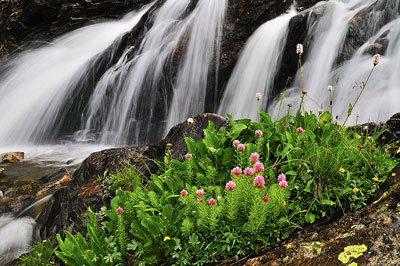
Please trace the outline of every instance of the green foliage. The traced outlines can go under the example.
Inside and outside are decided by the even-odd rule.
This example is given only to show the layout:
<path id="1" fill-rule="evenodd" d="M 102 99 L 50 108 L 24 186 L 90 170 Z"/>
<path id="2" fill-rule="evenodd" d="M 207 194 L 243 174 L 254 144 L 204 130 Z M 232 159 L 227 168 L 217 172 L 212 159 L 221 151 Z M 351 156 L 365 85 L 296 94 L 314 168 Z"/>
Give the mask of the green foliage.
<path id="1" fill-rule="evenodd" d="M 19 259 L 19 263 L 17 264 L 23 266 L 40 265 L 46 266 L 51 265 L 57 265 L 54 257 L 55 255 L 54 243 L 49 239 L 46 239 L 46 240 L 35 242 L 33 246 L 32 245 L 32 249 L 29 253 L 22 255 Z"/>
<path id="2" fill-rule="evenodd" d="M 295 230 L 324 217 L 359 209 L 373 196 L 380 183 L 385 181 L 387 174 L 397 162 L 389 156 L 388 147 L 379 147 L 376 142 L 381 132 L 375 132 L 372 137 L 359 134 L 333 123 L 329 112 L 325 112 L 319 116 L 299 110 L 294 117 L 288 114 L 274 123 L 268 114 L 260 113 L 260 123 L 245 119 L 234 121 L 229 115 L 230 125 L 216 130 L 212 121 L 204 131 L 205 137 L 197 142 L 189 138 L 184 139 L 192 156 L 180 161 L 171 158 L 171 147 L 166 153 L 164 162 L 159 164 L 162 173 L 145 180 L 131 168 L 106 178 L 115 194 L 110 207 L 105 213 L 107 219 L 103 224 L 105 232 L 99 230 L 94 219 L 88 225 L 88 241 L 80 234 L 73 236 L 67 232 L 64 242 L 59 238 L 59 251 L 56 255 L 69 265 L 135 264 L 140 265 L 199 265 L 240 256 L 247 252 L 279 242 Z M 264 165 L 264 171 L 251 175 L 230 175 L 233 167 L 254 167 L 249 158 L 255 151 L 259 156 L 258 160 Z M 280 186 L 277 178 L 280 173 L 285 174 L 288 187 Z M 245 151 L 238 151 L 232 144 L 235 139 L 246 146 Z M 263 176 L 265 185 L 255 186 L 253 182 L 257 175 Z M 235 182 L 235 188 L 228 191 L 225 186 L 228 181 Z M 261 137 L 255 135 L 256 129 L 263 132 Z M 195 195 L 198 189 L 205 191 L 202 195 Z M 216 199 L 215 204 L 209 204 L 211 198 Z M 122 213 L 115 212 L 118 207 L 123 209 Z M 187 193 L 179 194 L 184 189 Z"/>

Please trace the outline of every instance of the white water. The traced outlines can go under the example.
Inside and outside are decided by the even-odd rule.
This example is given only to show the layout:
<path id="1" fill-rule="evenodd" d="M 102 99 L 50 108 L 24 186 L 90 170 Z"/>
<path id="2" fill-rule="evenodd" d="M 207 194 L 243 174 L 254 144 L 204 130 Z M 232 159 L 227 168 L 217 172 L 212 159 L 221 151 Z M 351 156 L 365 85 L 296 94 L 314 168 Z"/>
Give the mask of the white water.
<path id="1" fill-rule="evenodd" d="M 52 195 L 49 195 L 37 201 L 19 213 L 17 217 L 12 214 L 8 213 L 0 215 L 0 266 L 18 257 L 22 254 L 29 252 L 31 249 L 32 239 L 40 240 L 39 227 L 35 220 L 39 217 L 45 203 L 51 199 Z M 26 215 L 31 213 L 32 217 Z"/>
<path id="2" fill-rule="evenodd" d="M 76 30 L 57 39 L 48 45 L 38 49 L 26 52 L 11 62 L 10 68 L 0 80 L 0 106 L 4 111 L 0 112 L 0 124 L 2 129 L 0 133 L 0 146 L 9 145 L 18 145 L 44 142 L 43 136 L 57 123 L 56 118 L 71 94 L 71 90 L 85 74 L 89 62 L 112 44 L 120 36 L 131 29 L 139 20 L 148 7 L 142 11 L 130 13 L 121 20 L 96 24 Z"/>
<path id="3" fill-rule="evenodd" d="M 201 102 L 204 102 L 206 85 L 210 63 L 218 49 L 221 25 L 224 18 L 226 0 L 200 0 L 190 15 L 185 14 L 190 0 L 168 0 L 158 11 L 154 19 L 153 25 L 144 37 L 133 59 L 128 60 L 126 56 L 130 47 L 115 66 L 105 73 L 96 88 L 90 100 L 88 116 L 84 124 L 83 135 L 86 139 L 91 132 L 100 130 L 100 142 L 114 145 L 124 143 L 140 143 L 140 133 L 145 132 L 144 137 L 151 135 L 153 131 L 162 130 L 165 125 L 166 121 L 157 121 L 161 126 L 153 126 L 152 121 L 155 111 L 160 103 L 156 99 L 162 99 L 163 109 L 167 110 L 171 106 L 167 122 L 167 130 L 178 121 L 186 119 L 190 113 L 200 113 L 204 110 Z M 167 92 L 156 90 L 159 82 L 163 82 L 165 64 L 170 64 L 174 53 L 179 51 L 181 43 L 185 38 L 189 38 L 189 43 L 178 71 L 175 91 L 172 103 L 168 103 Z M 143 110 L 143 94 L 147 96 L 145 110 Z M 109 94 L 112 90 L 117 92 Z M 134 136 L 130 136 L 133 132 Z"/>
<path id="4" fill-rule="evenodd" d="M 209 71 L 211 71 L 211 63 L 218 65 L 221 34 L 225 16 L 227 0 L 203 0 L 199 2 L 198 7 L 191 15 L 188 19 L 190 26 L 189 44 L 183 61 L 180 66 L 176 83 L 174 87 L 173 101 L 170 107 L 165 134 L 175 125 L 186 120 L 190 116 L 196 115 L 204 112 L 204 108 L 206 97 L 206 93 Z"/>
<path id="5" fill-rule="evenodd" d="M 346 125 L 355 124 L 357 112 L 361 115 L 357 122 L 363 122 L 384 120 L 400 110 L 400 102 L 395 100 L 400 98 L 399 85 L 399 47 L 398 33 L 400 29 L 400 24 L 392 22 L 387 25 L 356 52 L 352 59 L 346 62 L 341 67 L 333 66 L 341 48 L 348 28 L 348 23 L 357 13 L 375 3 L 375 0 L 348 0 L 346 1 L 330 1 L 324 4 L 325 8 L 324 14 L 310 30 L 309 34 L 313 40 L 304 63 L 304 89 L 309 92 L 305 99 L 305 106 L 307 110 L 315 110 L 322 108 L 329 111 L 330 95 L 327 88 L 330 84 L 334 86 L 333 97 L 333 117 L 338 116 L 338 121 L 343 122 L 346 117 L 349 103 L 353 104 L 360 91 L 361 82 L 366 81 L 367 77 L 373 66 L 372 61 L 372 56 L 363 54 L 368 45 L 373 43 L 386 29 L 392 29 L 389 37 L 390 43 L 388 51 L 374 71 L 365 90 Z M 297 107 L 300 101 L 301 84 L 300 71 L 298 71 L 295 81 L 290 89 L 285 94 L 284 109 L 289 102 Z M 377 12 L 370 15 L 372 28 L 383 13 Z M 269 109 L 270 114 L 276 114 L 280 102 L 277 100 Z"/>
<path id="6" fill-rule="evenodd" d="M 239 58 L 237 65 L 232 74 L 224 94 L 218 113 L 224 115 L 228 113 L 232 114 L 235 118 L 246 117 L 256 120 L 258 111 L 255 103 L 256 93 L 261 93 L 262 97 L 262 103 L 267 102 L 270 91 L 272 88 L 275 77 L 280 68 L 280 60 L 285 47 L 289 21 L 296 14 L 295 10 L 263 24 L 251 37 L 247 42 Z"/>

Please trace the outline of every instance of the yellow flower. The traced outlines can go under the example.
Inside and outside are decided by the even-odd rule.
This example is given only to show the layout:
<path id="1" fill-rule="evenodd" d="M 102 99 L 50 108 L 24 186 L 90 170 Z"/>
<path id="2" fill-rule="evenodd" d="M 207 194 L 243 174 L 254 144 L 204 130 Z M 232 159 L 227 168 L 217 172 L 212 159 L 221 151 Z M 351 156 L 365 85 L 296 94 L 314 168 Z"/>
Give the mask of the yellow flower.
<path id="1" fill-rule="evenodd" d="M 392 177 L 395 177 L 396 175 L 396 173 L 392 173 Z"/>
<path id="2" fill-rule="evenodd" d="M 400 153 L 400 148 L 399 148 L 396 153 Z"/>
<path id="3" fill-rule="evenodd" d="M 376 177 L 374 177 L 373 180 L 377 182 L 380 180 Z"/>
<path id="4" fill-rule="evenodd" d="M 168 236 L 165 236 L 164 239 L 164 241 L 167 241 L 172 239 Z"/>
<path id="5" fill-rule="evenodd" d="M 356 139 L 361 139 L 361 136 L 360 135 L 356 135 Z"/>
<path id="6" fill-rule="evenodd" d="M 339 170 L 342 174 L 343 172 L 344 174 L 345 170 L 344 168 L 340 168 Z"/>
<path id="7" fill-rule="evenodd" d="M 357 188 L 353 188 L 353 192 L 356 193 L 360 190 Z"/>
<path id="8" fill-rule="evenodd" d="M 286 205 L 286 201 L 284 200 L 282 204 L 283 204 L 284 207 Z"/>

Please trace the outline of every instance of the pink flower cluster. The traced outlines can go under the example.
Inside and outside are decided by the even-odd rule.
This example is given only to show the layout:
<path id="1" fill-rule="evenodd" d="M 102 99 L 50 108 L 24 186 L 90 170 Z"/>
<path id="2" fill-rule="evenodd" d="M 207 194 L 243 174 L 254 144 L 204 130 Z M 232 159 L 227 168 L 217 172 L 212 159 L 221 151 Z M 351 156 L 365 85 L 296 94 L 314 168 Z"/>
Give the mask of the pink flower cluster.
<path id="1" fill-rule="evenodd" d="M 241 175 L 242 173 L 242 171 L 240 167 L 236 167 L 231 170 L 231 175 Z"/>
<path id="2" fill-rule="evenodd" d="M 257 187 L 264 188 L 265 182 L 264 177 L 260 176 L 256 176 L 254 179 L 253 183 L 255 187 Z"/>
<path id="3" fill-rule="evenodd" d="M 379 55 L 378 53 L 374 55 L 373 61 L 373 65 L 375 66 L 379 64 L 380 58 L 381 57 L 380 54 Z"/>
<path id="4" fill-rule="evenodd" d="M 250 176 L 254 174 L 255 174 L 255 172 L 254 168 L 247 168 L 244 170 L 244 174 L 248 176 Z"/>
<path id="5" fill-rule="evenodd" d="M 254 165 L 254 169 L 256 173 L 258 173 L 264 171 L 264 167 L 262 163 L 257 161 Z"/>
<path id="6" fill-rule="evenodd" d="M 286 177 L 282 172 L 279 176 L 278 174 L 278 182 L 285 181 L 286 181 Z"/>
<path id="7" fill-rule="evenodd" d="M 244 151 L 246 148 L 247 147 L 243 144 L 239 144 L 237 147 L 237 150 L 240 151 Z"/>
<path id="8" fill-rule="evenodd" d="M 215 205 L 216 204 L 216 200 L 213 198 L 211 198 L 208 203 L 210 205 Z"/>
<path id="9" fill-rule="evenodd" d="M 228 191 L 232 191 L 235 187 L 236 189 L 236 184 L 232 181 L 229 181 L 226 185 L 226 190 Z"/>
<path id="10" fill-rule="evenodd" d="M 233 142 L 233 146 L 237 148 L 240 143 L 239 140 L 234 140 Z"/>
<path id="11" fill-rule="evenodd" d="M 202 196 L 204 193 L 205 192 L 201 189 L 198 189 L 196 192 L 196 196 Z"/>
<path id="12" fill-rule="evenodd" d="M 297 129 L 297 133 L 301 133 L 305 130 L 301 127 L 298 127 Z"/>
<path id="13" fill-rule="evenodd" d="M 180 192 L 180 196 L 181 195 L 184 197 L 188 195 L 188 192 L 184 189 Z"/>
<path id="14" fill-rule="evenodd" d="M 192 158 L 192 154 L 190 153 L 188 153 L 184 156 L 188 159 Z"/>
<path id="15" fill-rule="evenodd" d="M 289 187 L 288 186 L 288 183 L 284 180 L 283 180 L 279 182 L 280 187 L 285 188 Z"/>
<path id="16" fill-rule="evenodd" d="M 122 213 L 123 212 L 123 208 L 119 207 L 116 209 L 117 214 L 118 213 Z"/>
<path id="17" fill-rule="evenodd" d="M 300 55 L 303 53 L 303 45 L 301 44 L 297 44 L 296 49 L 296 53 Z"/>
<path id="18" fill-rule="evenodd" d="M 250 160 L 251 164 L 256 164 L 254 163 L 258 162 L 259 156 L 259 154 L 255 152 L 253 153 L 251 153 Z"/>
<path id="19" fill-rule="evenodd" d="M 261 137 L 263 134 L 263 133 L 261 130 L 257 130 L 256 129 L 255 134 L 257 137 Z"/>
<path id="20" fill-rule="evenodd" d="M 268 196 L 264 196 L 263 199 L 264 202 L 268 202 L 269 201 L 269 197 Z"/>

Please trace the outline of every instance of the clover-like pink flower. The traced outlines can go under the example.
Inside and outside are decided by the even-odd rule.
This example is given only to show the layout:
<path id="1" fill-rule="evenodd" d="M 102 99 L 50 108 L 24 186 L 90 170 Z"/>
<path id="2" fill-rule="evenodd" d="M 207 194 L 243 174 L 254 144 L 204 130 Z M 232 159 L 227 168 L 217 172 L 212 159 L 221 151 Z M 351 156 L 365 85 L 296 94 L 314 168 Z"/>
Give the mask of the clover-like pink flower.
<path id="1" fill-rule="evenodd" d="M 301 44 L 297 44 L 296 49 L 296 53 L 300 55 L 303 53 L 303 45 Z"/>
<path id="2" fill-rule="evenodd" d="M 254 165 L 254 169 L 256 173 L 262 172 L 264 169 L 264 167 L 262 163 L 260 162 L 256 162 Z"/>
<path id="3" fill-rule="evenodd" d="M 228 191 L 232 191 L 236 186 L 236 184 L 232 181 L 230 181 L 226 183 L 226 190 Z"/>
<path id="4" fill-rule="evenodd" d="M 192 154 L 190 153 L 188 153 L 184 156 L 189 159 L 192 158 Z"/>
<path id="5" fill-rule="evenodd" d="M 257 137 L 261 137 L 263 134 L 263 133 L 261 130 L 257 130 L 256 129 L 255 134 Z"/>
<path id="6" fill-rule="evenodd" d="M 254 174 L 255 174 L 255 169 L 253 168 L 247 168 L 244 170 L 244 174 L 248 176 L 250 176 Z"/>
<path id="7" fill-rule="evenodd" d="M 264 188 L 265 182 L 264 177 L 260 176 L 256 176 L 254 179 L 253 183 L 255 187 L 257 187 Z"/>
<path id="8" fill-rule="evenodd" d="M 216 200 L 213 198 L 211 198 L 208 203 L 210 205 L 215 205 L 216 204 Z"/>
<path id="9" fill-rule="evenodd" d="M 255 152 L 253 153 L 251 153 L 250 160 L 251 163 L 254 164 L 258 161 L 259 157 L 259 154 Z"/>
<path id="10" fill-rule="evenodd" d="M 199 199 L 200 204 L 201 203 L 204 202 L 204 199 Z"/>
<path id="11" fill-rule="evenodd" d="M 246 148 L 247 147 L 243 144 L 239 144 L 237 147 L 237 150 L 240 151 L 244 151 Z"/>
<path id="12" fill-rule="evenodd" d="M 379 124 L 383 126 L 384 124 L 385 126 L 385 122 L 384 121 L 380 121 Z"/>
<path id="13" fill-rule="evenodd" d="M 118 213 L 122 213 L 123 212 L 123 208 L 119 207 L 116 209 L 117 214 Z"/>
<path id="14" fill-rule="evenodd" d="M 184 196 L 184 197 L 188 195 L 188 193 L 184 188 L 180 193 L 180 195 Z"/>
<path id="15" fill-rule="evenodd" d="M 278 174 L 278 182 L 285 181 L 286 181 L 286 177 L 282 172 L 279 176 Z"/>
<path id="16" fill-rule="evenodd" d="M 269 197 L 268 196 L 264 196 L 263 199 L 264 202 L 268 202 L 269 201 Z"/>
<path id="17" fill-rule="evenodd" d="M 305 130 L 301 127 L 298 127 L 297 129 L 297 133 L 301 133 Z"/>
<path id="18" fill-rule="evenodd" d="M 234 140 L 233 142 L 233 146 L 236 147 L 238 147 L 239 143 L 240 144 L 239 140 Z"/>
<path id="19" fill-rule="evenodd" d="M 205 192 L 201 189 L 199 189 L 196 191 L 196 195 L 198 196 L 202 196 L 204 193 Z"/>
<path id="20" fill-rule="evenodd" d="M 241 175 L 242 173 L 242 171 L 240 167 L 236 167 L 231 170 L 231 175 Z"/>
<path id="21" fill-rule="evenodd" d="M 381 57 L 380 54 L 379 55 L 378 53 L 374 55 L 373 60 L 373 65 L 375 66 L 379 64 L 380 58 Z"/>
<path id="22" fill-rule="evenodd" d="M 288 183 L 284 180 L 283 180 L 279 182 L 280 187 L 285 188 L 289 187 L 288 186 Z"/>

